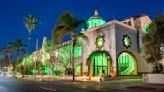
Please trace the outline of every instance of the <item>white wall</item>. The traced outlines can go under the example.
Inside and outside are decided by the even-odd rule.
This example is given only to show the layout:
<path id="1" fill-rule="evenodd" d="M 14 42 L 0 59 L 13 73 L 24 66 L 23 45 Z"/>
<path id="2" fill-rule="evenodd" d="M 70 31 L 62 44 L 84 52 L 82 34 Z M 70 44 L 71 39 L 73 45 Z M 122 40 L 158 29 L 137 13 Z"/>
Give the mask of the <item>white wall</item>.
<path id="1" fill-rule="evenodd" d="M 114 68 L 115 66 L 116 68 L 116 53 L 115 38 L 115 30 L 114 26 L 115 28 L 114 24 L 110 23 L 109 25 L 102 28 L 101 27 L 96 29 L 97 30 L 88 30 L 85 32 L 84 33 L 84 34 L 87 38 L 89 40 L 84 39 L 86 40 L 82 41 L 83 43 L 83 52 L 82 50 L 83 54 L 82 53 L 83 57 L 83 72 L 87 72 L 88 71 L 87 68 L 89 66 L 86 66 L 87 58 L 89 58 L 89 57 L 92 53 L 93 52 L 98 50 L 102 51 L 106 51 L 112 56 L 110 56 L 112 59 L 113 63 L 112 63 Z M 97 48 L 96 47 L 96 43 L 95 45 L 96 39 L 99 35 L 104 35 L 104 41 L 105 39 L 104 45 L 101 49 Z"/>
<path id="2" fill-rule="evenodd" d="M 88 67 L 86 63 L 87 63 L 87 59 L 92 53 L 93 52 L 98 50 L 103 51 L 107 51 L 112 59 L 112 66 L 113 66 L 115 71 L 117 72 L 117 57 L 119 53 L 123 51 L 127 51 L 133 53 L 133 54 L 136 58 L 137 62 L 137 66 L 138 72 L 149 72 L 151 70 L 150 65 L 146 64 L 148 63 L 143 62 L 142 58 L 138 51 L 137 34 L 137 30 L 134 28 L 120 22 L 116 21 L 110 21 L 104 25 L 94 28 L 85 31 L 82 33 L 86 36 L 84 40 L 83 38 L 82 44 L 84 45 L 82 45 L 83 51 L 82 49 L 83 55 L 82 53 L 83 68 L 83 72 L 87 72 L 88 71 L 87 68 Z M 105 36 L 104 40 L 105 39 L 104 45 L 101 49 L 97 48 L 96 49 L 95 41 L 96 43 L 96 39 L 100 34 Z M 127 35 L 131 38 L 132 42 L 132 44 L 130 48 L 125 48 L 127 47 L 123 46 L 122 38 L 123 40 L 123 35 Z"/>

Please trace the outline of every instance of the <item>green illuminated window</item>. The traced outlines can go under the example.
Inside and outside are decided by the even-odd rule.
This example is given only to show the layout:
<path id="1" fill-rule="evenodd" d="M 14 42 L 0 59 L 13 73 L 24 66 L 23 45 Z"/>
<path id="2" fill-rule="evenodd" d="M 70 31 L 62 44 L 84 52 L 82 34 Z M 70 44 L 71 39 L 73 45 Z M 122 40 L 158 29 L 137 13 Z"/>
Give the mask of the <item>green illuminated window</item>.
<path id="1" fill-rule="evenodd" d="M 119 75 L 136 75 L 137 73 L 136 62 L 134 57 L 130 54 L 126 52 L 123 52 L 123 53 L 119 55 L 118 60 L 118 69 Z"/>
<path id="2" fill-rule="evenodd" d="M 96 47 L 99 48 L 103 47 L 104 41 L 104 37 L 102 36 L 98 36 L 96 39 Z"/>
<path id="3" fill-rule="evenodd" d="M 132 43 L 130 37 L 128 35 L 124 35 L 123 38 L 123 45 L 128 48 L 129 47 L 130 47 Z"/>
<path id="4" fill-rule="evenodd" d="M 98 45 L 100 48 L 103 44 L 103 38 L 99 37 L 98 40 Z"/>
<path id="5" fill-rule="evenodd" d="M 80 44 L 79 43 L 75 45 L 74 50 L 74 57 L 76 58 L 81 57 L 82 53 L 82 48 Z"/>

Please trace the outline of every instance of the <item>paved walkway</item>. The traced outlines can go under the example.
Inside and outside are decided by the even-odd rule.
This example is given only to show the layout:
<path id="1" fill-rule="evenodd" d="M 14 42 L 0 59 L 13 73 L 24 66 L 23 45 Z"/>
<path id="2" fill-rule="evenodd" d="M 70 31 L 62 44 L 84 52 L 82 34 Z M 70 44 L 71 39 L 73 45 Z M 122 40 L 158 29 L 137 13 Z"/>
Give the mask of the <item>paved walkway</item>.
<path id="1" fill-rule="evenodd" d="M 139 91 L 138 90 L 141 92 L 164 92 L 164 84 L 140 84 L 142 85 L 132 86 L 126 87 L 127 90 Z"/>
<path id="2" fill-rule="evenodd" d="M 46 83 L 47 87 L 48 88 L 44 87 L 42 88 L 47 89 L 53 89 L 54 87 L 53 85 L 59 84 L 58 83 L 62 85 L 66 85 L 72 87 L 72 89 L 76 88 L 86 90 L 84 91 L 91 89 L 91 90 L 95 90 L 99 92 L 110 91 L 115 92 L 139 92 L 137 91 L 144 92 L 164 92 L 164 84 L 145 84 L 140 76 L 119 76 L 121 77 L 111 78 L 108 77 L 107 81 L 98 82 L 92 81 L 80 81 L 72 82 L 72 78 L 63 80 L 57 79 L 59 80 L 47 81 L 41 81 L 39 82 Z M 81 92 L 80 90 L 79 92 Z"/>

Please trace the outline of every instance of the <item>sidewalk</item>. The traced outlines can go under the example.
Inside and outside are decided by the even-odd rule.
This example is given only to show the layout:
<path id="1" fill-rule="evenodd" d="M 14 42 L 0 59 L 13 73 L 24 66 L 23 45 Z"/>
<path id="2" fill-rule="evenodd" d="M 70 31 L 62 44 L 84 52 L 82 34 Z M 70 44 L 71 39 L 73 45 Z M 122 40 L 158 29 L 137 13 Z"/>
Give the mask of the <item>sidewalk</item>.
<path id="1" fill-rule="evenodd" d="M 70 76 L 60 77 L 56 76 L 55 79 L 48 82 L 44 82 L 47 84 L 52 85 L 47 87 L 51 88 L 55 85 L 59 84 L 63 85 L 70 86 L 73 88 L 83 89 L 87 90 L 89 87 L 89 89 L 93 89 L 95 90 L 99 89 L 101 90 L 101 89 L 106 91 L 106 90 L 110 92 L 110 91 L 115 92 L 115 91 L 120 92 L 164 92 L 164 85 L 158 84 L 147 84 L 143 83 L 143 81 L 141 77 L 137 76 L 124 76 L 113 78 L 108 79 L 110 80 L 100 82 L 92 81 L 89 80 L 85 81 L 81 81 L 77 80 L 74 82 L 72 82 L 72 77 Z M 80 80 L 83 77 L 79 77 Z M 97 92 L 101 92 L 102 91 L 97 91 Z M 77 79 L 79 78 L 77 77 L 76 77 Z"/>
<path id="2" fill-rule="evenodd" d="M 21 79 L 28 80 L 33 80 L 37 81 L 46 80 L 50 81 L 57 80 L 72 80 L 72 76 L 56 76 L 42 75 L 26 75 Z M 117 77 L 113 77 L 115 78 L 109 77 L 103 77 L 103 81 L 112 81 L 116 80 L 116 81 L 120 80 L 124 80 L 129 79 L 127 80 L 132 79 L 142 79 L 142 77 L 140 76 L 119 76 Z M 102 77 L 97 76 L 93 77 L 92 76 L 90 80 L 89 77 L 90 76 L 75 76 L 75 81 L 81 81 L 81 82 L 85 81 L 89 81 L 100 82 L 100 78 Z"/>
<path id="3" fill-rule="evenodd" d="M 164 84 L 141 84 L 143 85 L 134 86 L 130 86 L 125 88 L 125 89 L 130 90 L 133 92 L 135 91 L 146 92 L 164 92 Z"/>

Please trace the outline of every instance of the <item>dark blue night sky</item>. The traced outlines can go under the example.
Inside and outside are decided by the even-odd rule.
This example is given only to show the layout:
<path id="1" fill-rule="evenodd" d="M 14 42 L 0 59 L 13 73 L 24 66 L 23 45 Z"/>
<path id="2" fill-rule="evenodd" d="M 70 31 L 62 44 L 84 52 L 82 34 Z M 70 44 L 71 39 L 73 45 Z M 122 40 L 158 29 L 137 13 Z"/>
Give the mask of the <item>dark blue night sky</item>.
<path id="1" fill-rule="evenodd" d="M 115 14 L 115 18 L 119 20 L 125 18 L 129 18 L 127 17 L 137 15 L 143 13 L 149 14 L 148 15 L 153 19 L 155 15 L 161 12 L 164 12 L 164 0 L 0 0 L 0 39 L 1 37 L 0 44 L 0 49 L 8 44 L 8 42 L 15 40 L 16 38 L 20 38 L 24 40 L 23 41 L 27 43 L 27 41 L 28 31 L 25 29 L 23 20 L 26 15 L 30 14 L 38 17 L 40 24 L 33 32 L 33 38 L 31 50 L 34 50 L 36 37 L 39 37 L 40 46 L 41 44 L 43 35 L 48 37 L 48 39 L 51 39 L 51 36 L 52 30 L 59 15 L 65 11 L 72 11 L 76 17 L 78 17 L 82 19 L 87 19 L 92 15 L 93 15 L 94 10 L 97 9 L 98 10 L 100 15 L 106 20 L 112 20 L 113 18 L 113 14 Z"/>

